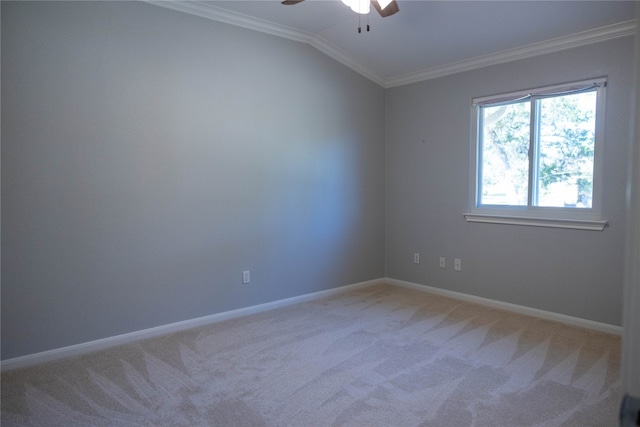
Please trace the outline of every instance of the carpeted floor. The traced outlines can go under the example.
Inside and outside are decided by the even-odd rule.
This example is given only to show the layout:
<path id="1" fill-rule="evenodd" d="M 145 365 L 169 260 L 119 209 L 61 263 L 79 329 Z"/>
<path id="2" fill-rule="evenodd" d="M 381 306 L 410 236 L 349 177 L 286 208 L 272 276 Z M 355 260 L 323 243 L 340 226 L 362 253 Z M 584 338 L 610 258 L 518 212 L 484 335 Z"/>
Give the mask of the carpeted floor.
<path id="1" fill-rule="evenodd" d="M 339 295 L 115 348 L 90 355 L 1 374 L 1 426 L 435 426 L 441 427 L 484 426 L 616 426 L 620 401 L 619 376 L 620 338 L 613 336 L 388 285 L 379 285 L 351 291 Z"/>

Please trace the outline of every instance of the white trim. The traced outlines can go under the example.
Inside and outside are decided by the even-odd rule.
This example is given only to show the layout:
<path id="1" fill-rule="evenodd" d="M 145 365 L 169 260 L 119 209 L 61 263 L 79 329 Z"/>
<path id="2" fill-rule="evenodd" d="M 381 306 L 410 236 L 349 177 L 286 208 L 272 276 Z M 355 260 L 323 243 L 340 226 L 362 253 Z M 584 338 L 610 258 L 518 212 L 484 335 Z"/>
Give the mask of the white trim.
<path id="1" fill-rule="evenodd" d="M 147 0 L 142 0 L 150 4 L 201 17 L 207 19 L 225 23 L 256 31 L 305 43 L 310 43 L 315 36 L 313 34 L 268 21 L 260 19 L 214 6 L 212 4 L 198 1 Z"/>
<path id="2" fill-rule="evenodd" d="M 524 46 L 453 63 L 431 68 L 402 76 L 387 78 L 385 86 L 387 88 L 409 84 L 485 67 L 538 56 L 572 48 L 618 38 L 634 35 L 636 30 L 636 20 L 632 20 L 610 25 Z"/>
<path id="3" fill-rule="evenodd" d="M 500 215 L 490 214 L 464 213 L 464 216 L 467 222 L 516 225 L 558 228 L 574 229 L 596 231 L 602 231 L 608 225 L 608 221 L 604 220 L 578 220 L 558 219 L 546 218 L 520 217 Z"/>
<path id="4" fill-rule="evenodd" d="M 29 367 L 38 364 L 55 361 L 60 359 L 79 356 L 93 352 L 106 349 L 144 339 L 156 337 L 214 323 L 271 310 L 338 294 L 354 289 L 386 283 L 384 279 L 375 279 L 340 287 L 284 299 L 271 302 L 210 315 L 124 334 L 37 353 L 0 361 L 0 372 Z"/>
<path id="5" fill-rule="evenodd" d="M 521 314 L 555 321 L 570 325 L 622 336 L 623 327 L 616 326 L 518 305 L 451 291 L 390 278 L 380 278 L 340 287 L 247 307 L 165 325 L 74 345 L 0 361 L 0 372 L 14 370 L 71 357 L 75 357 L 144 339 L 152 338 L 193 328 L 271 310 L 335 295 L 351 290 L 375 285 L 388 284 L 452 298 Z"/>
<path id="6" fill-rule="evenodd" d="M 448 297 L 489 307 L 525 315 L 558 322 L 569 325 L 621 336 L 623 332 L 623 328 L 619 326 L 594 321 L 561 314 L 538 309 L 505 302 L 485 298 L 415 283 L 390 278 L 386 278 L 386 283 L 389 284 L 433 294 Z"/>
<path id="7" fill-rule="evenodd" d="M 607 81 L 607 77 L 600 77 L 591 79 L 568 83 L 529 89 L 513 92 L 472 98 L 472 106 L 489 106 L 497 104 L 523 100 L 531 97 L 549 95 L 547 94 L 560 95 L 564 95 L 573 90 L 595 90 L 598 86 L 606 85 Z"/>
<path id="8" fill-rule="evenodd" d="M 602 201 L 603 161 L 606 95 L 606 77 L 597 77 L 592 79 L 508 93 L 473 98 L 470 117 L 471 125 L 470 154 L 469 211 L 463 214 L 468 222 L 474 222 L 588 230 L 601 231 L 607 226 L 608 222 L 602 218 Z M 569 91 L 573 88 L 594 85 L 592 90 L 597 92 L 597 101 L 595 123 L 595 135 L 592 204 L 592 208 L 574 208 L 537 206 L 533 205 L 533 192 L 537 190 L 533 184 L 535 169 L 532 158 L 537 156 L 529 156 L 528 197 L 527 205 L 520 206 L 478 205 L 481 191 L 480 180 L 483 165 L 480 153 L 482 129 L 481 107 L 491 105 L 492 99 L 499 103 L 508 98 L 519 98 L 526 94 L 535 96 L 526 98 L 526 103 L 531 103 L 531 130 L 535 128 L 534 123 L 537 119 L 533 111 L 536 94 Z M 532 133 L 528 148 L 538 150 L 538 142 Z"/>
<path id="9" fill-rule="evenodd" d="M 227 10 L 211 5 L 211 2 L 194 1 L 142 0 L 150 4 L 201 17 L 273 35 L 308 44 L 374 82 L 385 88 L 389 88 L 418 82 L 484 67 L 532 57 L 580 46 L 622 37 L 635 35 L 636 21 L 632 20 L 581 32 L 574 34 L 474 58 L 431 68 L 401 76 L 382 78 L 337 47 L 318 36 L 296 29 Z"/>
<path id="10" fill-rule="evenodd" d="M 385 81 L 375 73 L 363 66 L 341 49 L 325 40 L 310 33 L 238 13 L 229 11 L 206 3 L 195 1 L 147 0 L 142 0 L 150 4 L 201 17 L 284 38 L 310 45 L 323 53 L 381 86 L 385 87 Z"/>
<path id="11" fill-rule="evenodd" d="M 318 37 L 313 37 L 309 44 L 323 53 L 342 64 L 372 81 L 385 89 L 386 84 L 384 79 L 359 63 L 352 57 L 334 45 Z"/>

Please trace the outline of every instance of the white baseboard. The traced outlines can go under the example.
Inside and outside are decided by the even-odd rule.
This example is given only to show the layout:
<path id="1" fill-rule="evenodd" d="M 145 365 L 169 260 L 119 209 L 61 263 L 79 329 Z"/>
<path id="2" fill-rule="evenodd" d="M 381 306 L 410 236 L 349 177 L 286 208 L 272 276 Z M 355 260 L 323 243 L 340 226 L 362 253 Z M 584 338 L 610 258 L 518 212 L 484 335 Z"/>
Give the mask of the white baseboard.
<path id="1" fill-rule="evenodd" d="M 70 357 L 75 357 L 144 339 L 155 337 L 244 316 L 258 313 L 334 295 L 358 288 L 379 284 L 386 284 L 386 279 L 376 279 L 294 297 L 201 317 L 119 335 L 37 353 L 0 361 L 0 372 L 23 368 Z"/>
<path id="2" fill-rule="evenodd" d="M 489 299 L 405 281 L 389 278 L 376 279 L 294 297 L 178 322 L 97 340 L 0 361 L 0 372 L 23 368 L 70 357 L 75 357 L 144 339 L 155 337 L 244 316 L 259 313 L 295 304 L 318 299 L 338 294 L 355 289 L 374 285 L 387 284 L 421 291 L 526 315 L 555 321 L 570 325 L 622 336 L 622 327 L 569 316 L 528 307 Z"/>
<path id="3" fill-rule="evenodd" d="M 489 307 L 554 321 L 569 325 L 622 336 L 623 331 L 622 327 L 594 321 L 551 312 L 524 306 L 485 298 L 457 292 L 414 283 L 390 278 L 386 278 L 386 283 L 389 284 L 412 289 L 474 303 Z"/>

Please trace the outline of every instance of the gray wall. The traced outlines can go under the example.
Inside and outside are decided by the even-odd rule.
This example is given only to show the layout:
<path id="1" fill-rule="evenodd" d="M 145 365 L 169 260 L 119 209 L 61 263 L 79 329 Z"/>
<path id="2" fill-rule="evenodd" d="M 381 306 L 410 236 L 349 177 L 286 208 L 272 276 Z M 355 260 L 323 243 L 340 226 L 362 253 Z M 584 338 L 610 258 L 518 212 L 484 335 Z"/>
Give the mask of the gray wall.
<path id="1" fill-rule="evenodd" d="M 2 360 L 384 276 L 384 89 L 306 45 L 140 3 L 86 2 L 2 3 Z M 251 270 L 252 284 L 241 285 L 241 270 Z"/>
<path id="2" fill-rule="evenodd" d="M 620 325 L 625 223 L 624 200 L 631 86 L 632 38 L 621 39 L 386 90 L 306 45 L 140 3 L 2 2 L 2 359 L 6 359 L 385 276 L 613 324 Z M 599 232 L 466 223 L 461 214 L 468 209 L 471 97 L 608 75 L 604 197 L 604 215 L 611 227 Z M 252 272 L 252 284 L 241 285 L 241 270 Z M 454 256 L 463 259 L 463 272 L 451 270 Z M 448 269 L 437 269 L 438 256 L 447 256 Z M 413 252 L 422 254 L 422 264 L 413 264 Z"/>
<path id="3" fill-rule="evenodd" d="M 626 268 L 624 302 L 624 313 L 623 324 L 624 328 L 621 370 L 622 392 L 629 394 L 637 399 L 640 398 L 640 347 L 640 116 L 640 32 L 636 30 L 634 59 L 635 63 L 635 78 L 633 114 L 634 120 L 632 134 L 633 147 L 630 151 L 630 172 L 628 178 L 629 197 L 628 208 L 628 224 L 626 254 Z M 635 12 L 636 22 L 640 22 L 640 2 L 636 2 L 636 8 Z"/>
<path id="4" fill-rule="evenodd" d="M 633 84 L 632 71 L 633 37 L 615 40 L 454 75 L 387 90 L 386 274 L 390 277 L 591 320 L 617 325 L 621 324 L 625 221 L 626 157 L 629 149 L 630 109 Z M 471 98 L 476 97 L 590 78 L 608 76 L 605 137 L 603 216 L 611 225 L 601 232 L 519 226 L 467 223 L 462 215 L 469 208 Z M 438 256 L 446 256 L 448 263 L 446 271 L 438 268 Z M 461 258 L 463 271 L 453 272 L 453 258 Z M 422 264 L 413 264 L 413 252 L 422 253 Z"/>

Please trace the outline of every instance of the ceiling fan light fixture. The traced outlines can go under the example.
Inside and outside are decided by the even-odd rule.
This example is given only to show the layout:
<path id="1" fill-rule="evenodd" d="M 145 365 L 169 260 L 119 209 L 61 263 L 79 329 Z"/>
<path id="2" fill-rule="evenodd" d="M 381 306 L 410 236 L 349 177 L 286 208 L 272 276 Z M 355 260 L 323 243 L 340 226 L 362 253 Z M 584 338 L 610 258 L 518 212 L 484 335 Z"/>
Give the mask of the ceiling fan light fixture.
<path id="1" fill-rule="evenodd" d="M 385 9 L 392 1 L 393 0 L 377 0 L 379 5 L 381 9 Z"/>
<path id="2" fill-rule="evenodd" d="M 354 0 L 352 5 L 351 8 L 355 13 L 362 14 L 368 14 L 370 11 L 370 0 Z"/>
<path id="3" fill-rule="evenodd" d="M 370 11 L 370 0 L 342 0 L 343 3 L 349 7 L 356 13 L 361 14 L 368 14 Z"/>
<path id="4" fill-rule="evenodd" d="M 352 9 L 355 13 L 362 14 L 368 14 L 370 10 L 372 4 L 381 17 L 387 17 L 396 14 L 399 10 L 398 5 L 396 0 L 340 0 L 346 5 Z M 282 0 L 281 3 L 285 5 L 292 5 L 300 3 L 305 0 Z"/>

